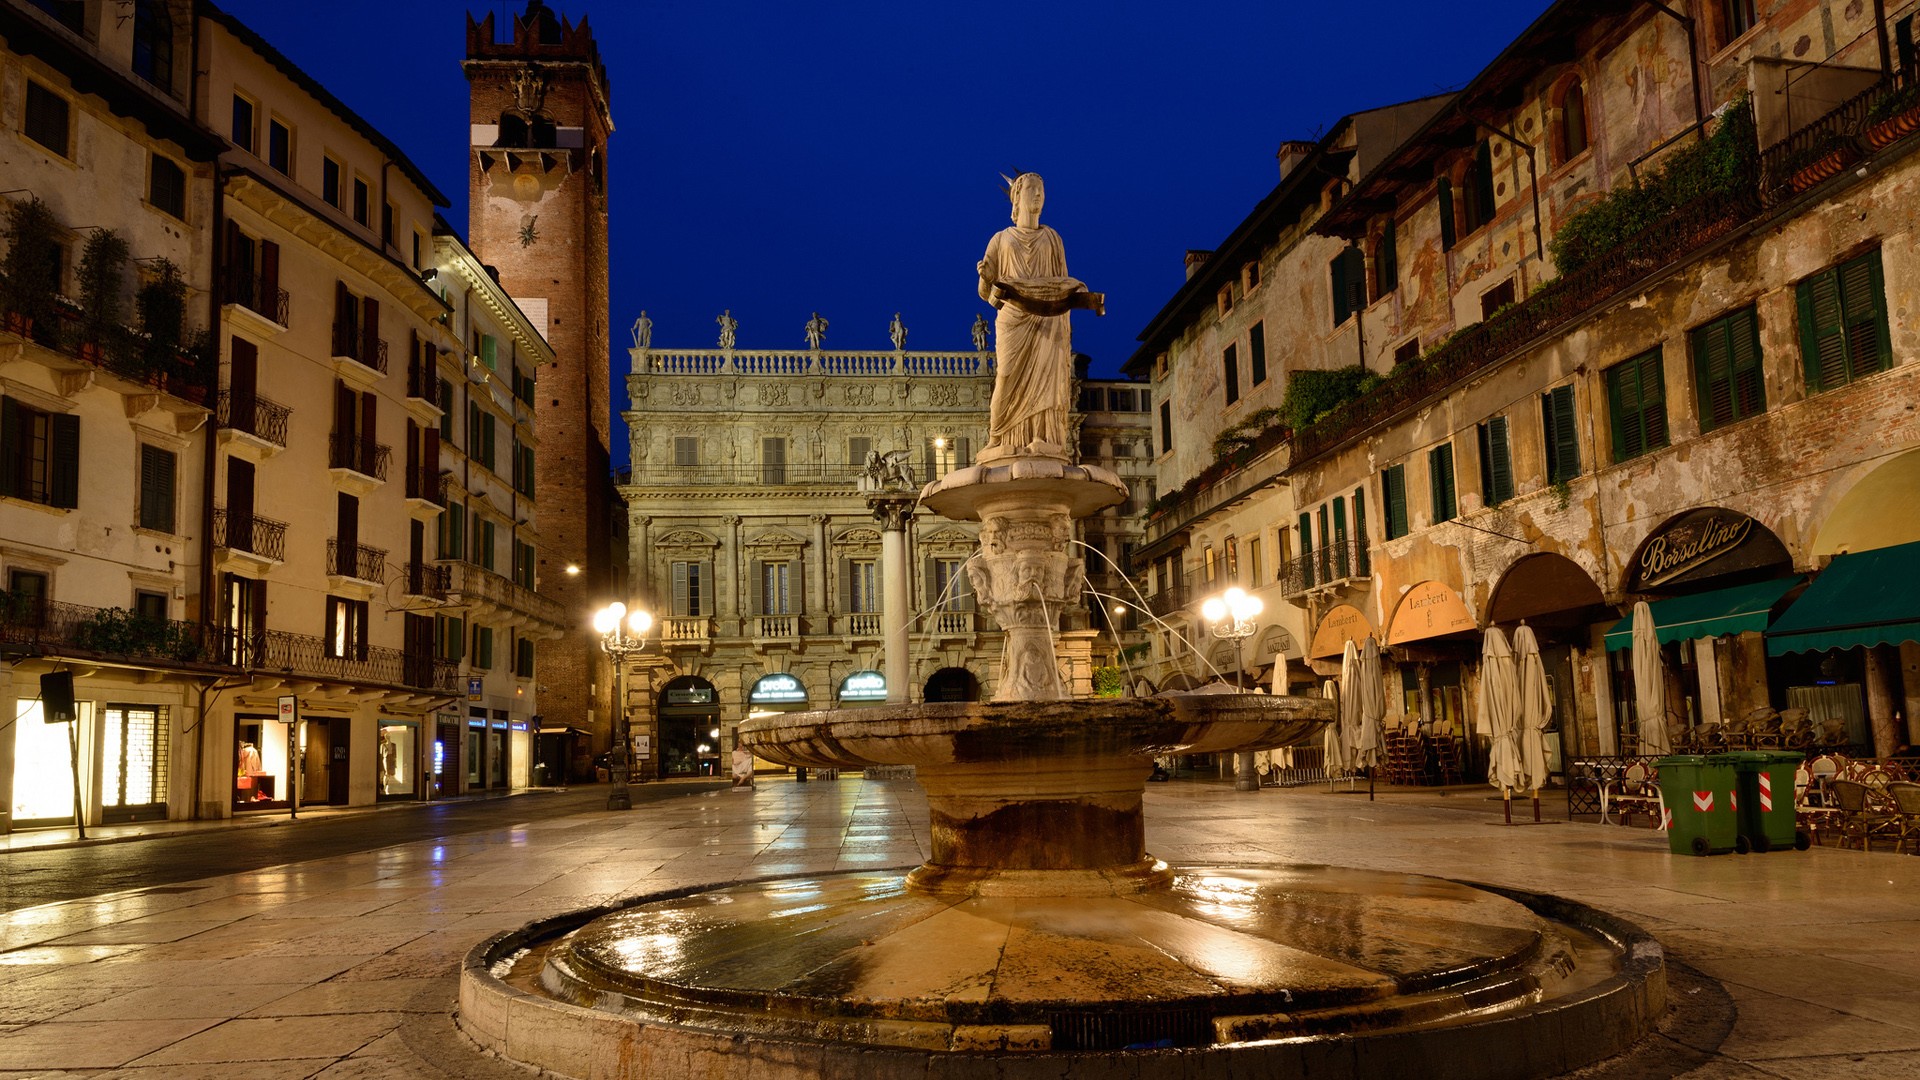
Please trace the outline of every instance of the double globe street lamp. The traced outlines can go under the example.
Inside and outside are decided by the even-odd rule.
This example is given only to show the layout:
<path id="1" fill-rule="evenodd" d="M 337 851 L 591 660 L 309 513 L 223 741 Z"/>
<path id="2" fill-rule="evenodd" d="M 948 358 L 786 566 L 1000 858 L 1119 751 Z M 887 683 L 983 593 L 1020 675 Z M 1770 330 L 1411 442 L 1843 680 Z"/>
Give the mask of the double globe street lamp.
<path id="1" fill-rule="evenodd" d="M 1241 644 L 1255 633 L 1256 621 L 1264 608 L 1262 600 L 1238 587 L 1232 587 L 1219 596 L 1209 598 L 1202 603 L 1201 612 L 1216 638 L 1232 642 L 1236 668 L 1242 668 Z M 1235 754 L 1235 786 L 1237 790 L 1257 791 L 1259 787 L 1251 752 Z M 1236 670 L 1236 682 L 1240 674 Z"/>
<path id="2" fill-rule="evenodd" d="M 616 601 L 596 613 L 592 622 L 595 632 L 601 635 L 601 645 L 614 666 L 615 688 L 613 719 L 613 744 L 609 766 L 612 784 L 607 805 L 608 810 L 630 810 L 631 743 L 624 680 L 628 658 L 643 648 L 653 621 L 651 614 L 642 609 L 629 610 L 624 604 Z"/>

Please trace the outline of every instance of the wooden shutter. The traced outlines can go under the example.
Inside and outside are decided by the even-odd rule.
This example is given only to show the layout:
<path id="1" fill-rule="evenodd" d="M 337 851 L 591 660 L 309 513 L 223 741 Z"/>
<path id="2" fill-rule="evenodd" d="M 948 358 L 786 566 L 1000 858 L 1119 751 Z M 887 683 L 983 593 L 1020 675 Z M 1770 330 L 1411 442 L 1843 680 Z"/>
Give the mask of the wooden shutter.
<path id="1" fill-rule="evenodd" d="M 1456 232 L 1453 207 L 1452 187 L 1450 179 L 1446 177 L 1439 177 L 1436 182 L 1436 189 L 1441 239 L 1441 246 L 1443 251 L 1451 250 L 1456 241 Z"/>
<path id="2" fill-rule="evenodd" d="M 1857 379 L 1880 370 L 1890 361 L 1891 354 L 1888 322 L 1884 310 L 1884 289 L 1880 252 L 1875 250 L 1838 267 L 1839 288 L 1848 347 L 1849 379 Z"/>
<path id="3" fill-rule="evenodd" d="M 223 237 L 224 257 L 224 264 L 236 278 L 247 273 L 247 257 L 242 248 L 247 246 L 236 221 L 229 219 L 226 223 Z M 245 289 L 249 283 L 230 278 L 238 288 Z"/>
<path id="4" fill-rule="evenodd" d="M 358 545 L 359 501 L 356 496 L 340 493 L 337 497 L 337 537 L 340 556 L 339 573 L 349 574 L 357 567 L 357 560 L 354 555 Z"/>
<path id="5" fill-rule="evenodd" d="M 1493 417 L 1486 423 L 1487 447 L 1491 462 L 1491 487 L 1493 503 L 1503 502 L 1513 497 L 1514 491 L 1508 420 L 1504 417 Z"/>
<path id="6" fill-rule="evenodd" d="M 174 500 L 176 464 L 175 455 L 170 451 L 143 444 L 141 465 L 140 518 L 143 527 L 170 532 L 174 530 L 175 514 Z"/>
<path id="7" fill-rule="evenodd" d="M 960 436 L 957 441 L 955 464 L 956 468 L 963 468 L 971 465 L 970 436 Z"/>
<path id="8" fill-rule="evenodd" d="M 1546 446 L 1549 483 L 1557 483 L 1578 476 L 1580 472 L 1578 445 L 1574 413 L 1574 392 L 1572 386 L 1562 386 L 1542 395 L 1543 426 Z"/>
<path id="9" fill-rule="evenodd" d="M 792 560 L 790 564 L 789 595 L 788 612 L 795 615 L 803 615 L 807 613 L 806 593 L 805 589 L 806 565 L 806 558 L 802 556 Z"/>
<path id="10" fill-rule="evenodd" d="M 1806 380 L 1809 390 L 1816 392 L 1843 385 L 1848 370 L 1847 349 L 1837 273 L 1829 269 L 1802 283 L 1797 289 Z"/>
<path id="11" fill-rule="evenodd" d="M 444 515 L 448 526 L 448 549 L 445 557 L 453 559 L 464 559 L 466 550 L 465 538 L 467 508 L 461 503 L 454 501 Z"/>
<path id="12" fill-rule="evenodd" d="M 1348 301 L 1349 294 L 1346 277 L 1346 261 L 1343 252 L 1331 261 L 1329 268 L 1332 303 L 1333 327 L 1339 327 L 1351 313 Z"/>
<path id="13" fill-rule="evenodd" d="M 1728 318 L 1728 336 L 1733 388 L 1731 395 L 1737 419 L 1757 415 L 1765 411 L 1764 371 L 1762 366 L 1756 309 L 1748 308 Z"/>
<path id="14" fill-rule="evenodd" d="M 871 438 L 856 436 L 849 438 L 848 443 L 850 465 L 856 469 L 864 468 L 867 455 L 871 448 Z"/>
<path id="15" fill-rule="evenodd" d="M 1640 405 L 1639 414 L 1643 440 L 1643 449 L 1652 449 L 1666 446 L 1669 442 L 1664 394 L 1663 351 L 1656 347 L 1636 362 L 1634 374 Z"/>
<path id="16" fill-rule="evenodd" d="M 1256 322 L 1249 329 L 1249 351 L 1250 383 L 1256 386 L 1264 382 L 1267 377 L 1263 322 Z M 1127 391 L 1128 396 L 1131 397 L 1131 391 Z"/>
<path id="17" fill-rule="evenodd" d="M 356 438 L 358 422 L 358 407 L 357 396 L 344 381 L 336 381 L 334 435 L 343 442 Z"/>
<path id="18" fill-rule="evenodd" d="M 1370 575 L 1369 546 L 1365 506 L 1364 487 L 1354 489 L 1352 494 L 1353 514 L 1353 533 L 1355 541 L 1356 563 L 1356 572 L 1362 576 Z"/>
<path id="19" fill-rule="evenodd" d="M 689 569 L 692 564 L 684 561 L 677 561 L 671 564 L 673 614 L 681 616 L 692 614 L 688 609 L 689 601 Z"/>
<path id="20" fill-rule="evenodd" d="M 1454 484 L 1451 445 L 1444 444 L 1429 451 L 1429 468 L 1431 519 L 1435 524 L 1451 519 L 1455 512 Z"/>
<path id="21" fill-rule="evenodd" d="M 336 355 L 350 355 L 356 343 L 354 339 L 357 325 L 357 312 L 355 302 L 344 281 L 336 280 L 336 307 L 334 323 L 334 349 Z"/>
<path id="22" fill-rule="evenodd" d="M 1693 338 L 1697 397 L 1703 434 L 1736 419 L 1737 407 L 1734 392 L 1731 319 L 1710 324 L 1695 331 Z"/>
<path id="23" fill-rule="evenodd" d="M 1384 471 L 1382 481 L 1388 538 L 1396 538 L 1406 535 L 1408 527 L 1403 465 L 1395 465 Z"/>
<path id="24" fill-rule="evenodd" d="M 378 397 L 373 393 L 369 392 L 359 396 L 360 412 L 361 417 L 359 435 L 363 449 L 359 464 L 359 470 L 373 476 L 377 467 L 375 446 L 376 442 L 376 425 Z"/>
<path id="25" fill-rule="evenodd" d="M 1233 404 L 1239 398 L 1239 374 L 1237 358 L 1237 345 L 1229 344 L 1223 351 L 1222 356 L 1224 383 L 1227 404 Z"/>
<path id="26" fill-rule="evenodd" d="M 842 614 L 852 613 L 852 567 L 851 560 L 843 557 L 837 560 L 838 564 L 838 612 Z"/>
<path id="27" fill-rule="evenodd" d="M 264 647 L 264 637 L 267 627 L 268 610 L 267 597 L 268 581 L 259 579 L 250 579 L 247 588 L 251 601 L 249 613 L 248 641 L 249 651 L 255 663 L 264 658 L 260 655 Z"/>
<path id="28" fill-rule="evenodd" d="M 696 589 L 693 597 L 698 600 L 698 610 L 689 612 L 693 615 L 707 616 L 717 613 L 717 583 L 715 578 L 712 560 L 702 560 L 696 564 L 697 570 Z"/>
<path id="29" fill-rule="evenodd" d="M 23 406 L 11 397 L 0 398 L 0 495 L 21 496 L 26 489 L 24 479 L 27 457 L 24 448 L 26 418 Z"/>
<path id="30" fill-rule="evenodd" d="M 253 342 L 234 336 L 231 340 L 229 381 L 230 399 L 230 424 L 250 430 L 253 423 L 253 403 L 257 396 L 258 350 Z"/>
<path id="31" fill-rule="evenodd" d="M 754 559 L 749 562 L 750 613 L 757 615 L 771 614 L 767 601 L 765 586 L 765 564 L 762 560 Z"/>
<path id="32" fill-rule="evenodd" d="M 254 512 L 254 487 L 255 471 L 252 463 L 230 455 L 227 460 L 227 490 L 226 507 L 228 519 L 228 546 L 246 546 L 234 543 L 237 539 L 251 541 L 251 522 Z"/>
<path id="33" fill-rule="evenodd" d="M 80 421 L 77 415 L 56 413 L 50 415 L 49 504 L 56 507 L 77 508 L 77 496 L 80 455 Z"/>
<path id="34" fill-rule="evenodd" d="M 921 479 L 925 481 L 931 481 L 938 478 L 937 467 L 937 453 L 933 438 L 927 438 L 923 444 L 923 469 Z"/>
<path id="35" fill-rule="evenodd" d="M 260 244 L 260 261 L 259 274 L 261 282 L 260 311 L 277 321 L 283 317 L 278 308 L 279 274 L 279 248 L 275 242 L 262 240 Z"/>
<path id="36" fill-rule="evenodd" d="M 379 367 L 378 347 L 380 333 L 379 302 L 370 296 L 362 300 L 363 315 L 361 325 L 362 343 L 361 361 L 369 366 Z"/>

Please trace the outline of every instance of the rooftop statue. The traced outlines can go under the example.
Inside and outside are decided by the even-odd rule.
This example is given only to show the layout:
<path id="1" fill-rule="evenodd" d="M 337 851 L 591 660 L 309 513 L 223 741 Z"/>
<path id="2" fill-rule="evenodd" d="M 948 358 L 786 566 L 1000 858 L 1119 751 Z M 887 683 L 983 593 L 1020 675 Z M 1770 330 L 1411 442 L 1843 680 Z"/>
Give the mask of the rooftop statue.
<path id="1" fill-rule="evenodd" d="M 719 348 L 723 350 L 732 350 L 735 345 L 738 322 L 731 316 L 729 308 L 715 320 L 720 325 Z"/>
<path id="2" fill-rule="evenodd" d="M 908 332 L 901 318 L 901 314 L 897 311 L 890 322 L 889 335 L 895 350 L 903 351 Z"/>
<path id="3" fill-rule="evenodd" d="M 828 320 L 823 318 L 816 310 L 805 325 L 805 336 L 811 350 L 819 350 L 829 325 Z"/>
<path id="4" fill-rule="evenodd" d="M 1018 452 L 1066 458 L 1072 375 L 1069 312 L 1077 308 L 1104 314 L 1104 294 L 1090 292 L 1085 284 L 1068 276 L 1062 240 L 1056 231 L 1038 223 L 1045 196 L 1042 177 L 1026 171 L 1008 182 L 1014 225 L 995 234 L 978 266 L 980 296 L 998 311 L 994 328 L 998 365 L 991 405 L 988 445 L 976 459 L 983 462 Z"/>

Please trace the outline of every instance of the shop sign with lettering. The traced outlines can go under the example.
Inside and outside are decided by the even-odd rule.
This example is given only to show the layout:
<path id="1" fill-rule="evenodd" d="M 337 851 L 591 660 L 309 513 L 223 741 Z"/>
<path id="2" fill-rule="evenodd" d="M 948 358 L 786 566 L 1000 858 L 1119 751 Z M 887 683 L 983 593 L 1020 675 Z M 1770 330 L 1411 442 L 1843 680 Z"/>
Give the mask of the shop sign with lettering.
<path id="1" fill-rule="evenodd" d="M 756 681 L 750 693 L 749 702 L 755 704 L 788 704 L 807 701 L 807 692 L 801 681 L 791 674 L 773 673 L 762 677 Z"/>
<path id="2" fill-rule="evenodd" d="M 887 694 L 885 675 L 878 671 L 868 670 L 852 673 L 841 684 L 839 696 L 841 701 L 885 701 Z"/>
<path id="3" fill-rule="evenodd" d="M 1649 537 L 1639 548 L 1630 590 L 1638 591 L 1765 565 L 1786 559 L 1785 551 L 1771 532 L 1745 515 L 1722 509 L 1699 509 L 1682 515 Z"/>
<path id="4" fill-rule="evenodd" d="M 1396 644 L 1442 636 L 1475 629 L 1476 625 L 1458 592 L 1439 581 L 1429 580 L 1414 585 L 1405 594 L 1389 629 L 1388 644 Z"/>

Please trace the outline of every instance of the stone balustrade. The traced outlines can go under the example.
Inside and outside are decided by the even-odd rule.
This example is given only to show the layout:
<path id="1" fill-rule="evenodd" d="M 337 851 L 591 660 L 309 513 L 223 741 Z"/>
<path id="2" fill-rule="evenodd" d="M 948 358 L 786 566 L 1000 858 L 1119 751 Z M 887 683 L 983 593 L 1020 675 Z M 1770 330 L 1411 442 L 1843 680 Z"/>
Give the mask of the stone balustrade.
<path id="1" fill-rule="evenodd" d="M 913 352 L 895 351 L 663 349 L 633 349 L 635 375 L 714 375 L 721 374 L 775 376 L 829 375 L 858 376 L 906 375 L 928 377 L 975 377 L 993 374 L 996 365 L 992 351 Z"/>

